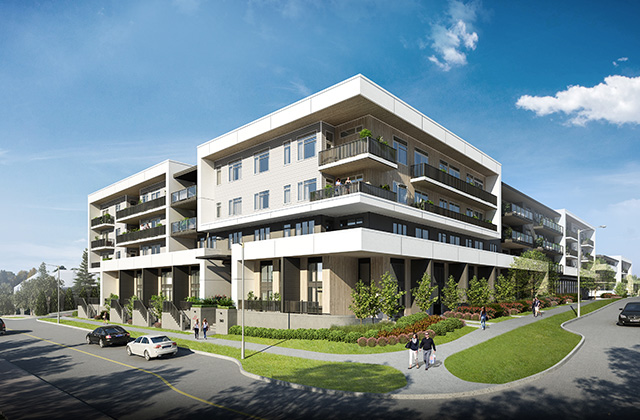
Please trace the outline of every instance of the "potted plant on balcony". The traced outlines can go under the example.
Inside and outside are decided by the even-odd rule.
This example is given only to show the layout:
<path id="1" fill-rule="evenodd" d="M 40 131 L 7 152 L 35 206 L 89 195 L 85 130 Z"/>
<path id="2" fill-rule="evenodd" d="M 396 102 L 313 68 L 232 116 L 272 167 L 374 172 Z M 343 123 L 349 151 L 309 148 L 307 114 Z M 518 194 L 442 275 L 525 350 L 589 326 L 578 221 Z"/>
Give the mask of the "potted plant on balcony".
<path id="1" fill-rule="evenodd" d="M 362 138 L 373 137 L 372 132 L 369 130 L 365 128 L 366 129 L 362 129 L 359 133 L 359 137 Z"/>

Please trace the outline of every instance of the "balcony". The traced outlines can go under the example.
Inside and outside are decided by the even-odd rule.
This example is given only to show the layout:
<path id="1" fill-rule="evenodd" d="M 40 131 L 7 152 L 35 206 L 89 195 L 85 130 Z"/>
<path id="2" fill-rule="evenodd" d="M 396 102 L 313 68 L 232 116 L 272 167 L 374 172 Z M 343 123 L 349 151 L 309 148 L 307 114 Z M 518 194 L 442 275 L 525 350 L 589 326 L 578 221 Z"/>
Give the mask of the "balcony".
<path id="1" fill-rule="evenodd" d="M 510 249 L 521 249 L 528 248 L 533 246 L 533 237 L 530 235 L 521 232 L 513 231 L 510 232 L 510 236 L 508 230 L 505 234 L 505 238 L 503 247 Z"/>
<path id="2" fill-rule="evenodd" d="M 319 170 L 329 175 L 338 176 L 347 172 L 352 173 L 361 172 L 367 169 L 382 170 L 397 169 L 396 154 L 396 150 L 388 145 L 369 137 L 343 144 L 330 149 L 324 150 L 319 153 Z"/>
<path id="3" fill-rule="evenodd" d="M 176 222 L 171 223 L 171 236 L 189 236 L 197 234 L 197 220 L 196 216 L 191 218 L 187 218 Z"/>
<path id="4" fill-rule="evenodd" d="M 146 202 L 140 203 L 136 205 L 126 208 L 117 212 L 116 217 L 118 221 L 122 221 L 122 220 L 134 215 L 147 212 L 151 210 L 160 208 L 166 204 L 166 197 L 164 196 Z"/>
<path id="5" fill-rule="evenodd" d="M 560 254 L 560 255 L 564 253 L 562 245 L 556 243 L 550 242 L 539 237 L 536 240 L 536 246 L 544 251 L 550 252 L 551 253 Z"/>
<path id="6" fill-rule="evenodd" d="M 543 231 L 550 234 L 563 235 L 564 231 L 563 227 L 552 220 L 545 217 L 540 217 L 533 226 L 534 230 L 539 231 Z"/>
<path id="7" fill-rule="evenodd" d="M 428 182 L 428 188 L 435 189 L 433 188 L 449 191 L 445 188 L 439 188 L 439 185 L 427 180 L 432 180 L 451 188 L 469 195 L 475 198 L 491 204 L 495 206 L 497 203 L 497 197 L 477 186 L 464 181 L 428 164 L 412 165 L 411 170 L 412 183 Z"/>
<path id="8" fill-rule="evenodd" d="M 151 228 L 142 230 L 127 232 L 117 236 L 116 239 L 116 243 L 119 244 L 136 241 L 144 239 L 153 238 L 159 236 L 165 235 L 166 231 L 166 226 L 162 225 Z"/>
<path id="9" fill-rule="evenodd" d="M 113 227 L 115 220 L 110 214 L 104 214 L 106 215 L 96 217 L 91 220 L 91 227 L 94 229 L 100 227 Z"/>
<path id="10" fill-rule="evenodd" d="M 497 231 L 497 226 L 487 221 L 483 220 L 447 209 L 435 205 L 435 204 L 428 202 L 422 201 L 418 203 L 414 203 L 413 206 L 420 209 L 464 222 L 495 231 Z"/>
<path id="11" fill-rule="evenodd" d="M 319 200 L 342 196 L 354 193 L 363 193 L 378 197 L 395 202 L 396 200 L 396 193 L 385 189 L 368 184 L 362 181 L 352 183 L 335 187 L 333 186 L 329 186 L 321 190 L 314 191 L 310 193 L 310 201 L 319 201 Z"/>
<path id="12" fill-rule="evenodd" d="M 171 194 L 171 206 L 174 207 L 191 208 L 195 208 L 196 204 L 197 192 L 197 187 L 198 186 L 194 185 L 185 189 L 177 191 Z"/>
<path id="13" fill-rule="evenodd" d="M 96 239 L 98 240 L 91 241 L 91 246 L 92 250 L 95 250 L 101 248 L 113 248 L 115 245 L 113 240 L 111 239 Z"/>
<path id="14" fill-rule="evenodd" d="M 517 226 L 526 224 L 533 223 L 534 218 L 532 212 L 513 203 L 504 203 L 503 208 L 503 223 L 508 225 Z"/>

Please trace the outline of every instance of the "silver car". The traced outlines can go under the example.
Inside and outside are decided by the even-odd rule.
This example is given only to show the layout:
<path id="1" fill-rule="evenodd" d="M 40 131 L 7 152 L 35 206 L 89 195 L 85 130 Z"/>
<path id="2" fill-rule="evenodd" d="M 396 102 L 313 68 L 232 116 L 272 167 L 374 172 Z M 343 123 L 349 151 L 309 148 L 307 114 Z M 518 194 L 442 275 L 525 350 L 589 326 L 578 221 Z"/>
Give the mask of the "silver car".
<path id="1" fill-rule="evenodd" d="M 145 335 L 139 337 L 133 341 L 128 343 L 126 348 L 128 356 L 135 355 L 133 354 L 145 357 L 146 361 L 152 358 L 158 358 L 164 355 L 170 355 L 172 356 L 176 354 L 178 350 L 177 343 L 173 341 L 166 336 L 162 335 Z"/>

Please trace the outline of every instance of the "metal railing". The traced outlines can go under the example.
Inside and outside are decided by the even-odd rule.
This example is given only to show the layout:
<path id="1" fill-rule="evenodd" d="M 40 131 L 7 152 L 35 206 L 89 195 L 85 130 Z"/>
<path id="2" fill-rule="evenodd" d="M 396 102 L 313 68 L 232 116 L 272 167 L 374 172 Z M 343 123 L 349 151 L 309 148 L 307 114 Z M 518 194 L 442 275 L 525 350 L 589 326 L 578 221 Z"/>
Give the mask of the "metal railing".
<path id="1" fill-rule="evenodd" d="M 121 219 L 130 216 L 134 214 L 140 213 L 156 208 L 160 207 L 166 204 L 166 198 L 167 197 L 163 196 L 143 203 L 137 204 L 132 206 L 121 210 L 116 213 L 116 218 Z"/>
<path id="2" fill-rule="evenodd" d="M 97 316 L 97 312 L 91 303 L 92 299 L 93 298 L 87 298 L 87 299 L 80 297 L 76 299 L 76 304 L 77 304 L 82 307 L 85 313 L 86 315 L 87 313 L 88 318 L 94 318 Z M 86 301 L 89 300 L 89 302 Z"/>
<path id="3" fill-rule="evenodd" d="M 91 242 L 91 248 L 112 247 L 114 247 L 114 240 L 110 239 L 99 239 Z"/>
<path id="4" fill-rule="evenodd" d="M 328 186 L 323 189 L 310 192 L 310 201 L 316 201 L 324 199 L 356 193 L 363 193 L 371 195 L 396 202 L 396 193 L 361 181 L 360 181 L 338 186 Z"/>
<path id="5" fill-rule="evenodd" d="M 92 219 L 91 221 L 91 225 L 92 227 L 103 224 L 113 224 L 115 223 L 115 219 L 111 215 L 107 214 L 106 215 L 100 216 Z"/>
<path id="6" fill-rule="evenodd" d="M 190 329 L 190 319 L 182 310 L 178 309 L 174 303 L 170 301 L 163 301 L 163 312 L 169 313 L 177 324 L 184 330 L 186 329 Z"/>
<path id="7" fill-rule="evenodd" d="M 120 303 L 119 299 L 111 299 L 111 303 L 110 304 L 111 308 L 115 310 L 122 321 L 125 323 L 127 322 L 129 318 L 129 314 L 128 313 Z"/>
<path id="8" fill-rule="evenodd" d="M 425 201 L 421 201 L 418 203 L 414 203 L 413 206 L 423 210 L 431 212 L 447 217 L 496 231 L 497 231 L 497 226 L 490 222 L 470 216 L 437 206 L 434 204 Z"/>
<path id="9" fill-rule="evenodd" d="M 134 311 L 138 311 L 144 319 L 148 322 L 149 322 L 149 315 L 148 310 L 144 305 L 139 299 L 135 299 L 133 302 L 133 307 Z"/>
<path id="10" fill-rule="evenodd" d="M 449 186 L 495 205 L 497 204 L 497 197 L 490 193 L 475 185 L 453 176 L 446 172 L 437 168 L 424 163 L 411 166 L 411 178 L 424 177 L 428 177 Z"/>
<path id="11" fill-rule="evenodd" d="M 197 226 L 197 220 L 196 216 L 191 218 L 185 219 L 175 222 L 171 223 L 171 233 L 173 234 L 181 232 L 196 230 Z"/>
<path id="12" fill-rule="evenodd" d="M 318 302 L 298 301 L 267 301 L 259 299 L 257 300 L 244 300 L 245 308 L 249 310 L 269 312 L 299 313 L 302 314 L 322 314 L 322 307 Z"/>
<path id="13" fill-rule="evenodd" d="M 197 193 L 197 186 L 194 185 L 185 189 L 174 192 L 171 196 L 171 203 L 174 203 L 189 199 L 189 198 L 196 197 Z"/>
<path id="14" fill-rule="evenodd" d="M 116 243 L 121 244 L 119 243 L 129 242 L 137 240 L 149 238 L 166 234 L 166 226 L 162 225 L 151 228 L 132 232 L 124 233 L 120 235 L 116 236 Z"/>
<path id="15" fill-rule="evenodd" d="M 392 147 L 377 140 L 370 137 L 366 137 L 348 143 L 342 144 L 327 150 L 320 151 L 319 156 L 319 165 L 322 166 L 362 154 L 369 153 L 389 161 L 396 163 L 396 150 Z"/>

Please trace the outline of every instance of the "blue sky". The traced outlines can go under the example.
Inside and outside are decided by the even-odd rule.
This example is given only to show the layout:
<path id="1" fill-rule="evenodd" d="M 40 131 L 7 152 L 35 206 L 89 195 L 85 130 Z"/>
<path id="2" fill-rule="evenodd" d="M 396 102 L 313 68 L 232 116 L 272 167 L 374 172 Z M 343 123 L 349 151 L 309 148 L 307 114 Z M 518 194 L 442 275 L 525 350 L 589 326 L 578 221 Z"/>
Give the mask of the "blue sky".
<path id="1" fill-rule="evenodd" d="M 503 181 L 555 209 L 565 208 L 592 225 L 608 225 L 597 236 L 597 253 L 626 256 L 640 265 L 640 25 L 640 3 L 632 1 L 533 1 L 265 1 L 0 1 L 0 195 L 0 269 L 15 271 L 36 267 L 43 261 L 77 268 L 87 241 L 87 194 L 169 158 L 195 165 L 197 145 L 359 73 L 361 73 L 502 163 Z"/>

